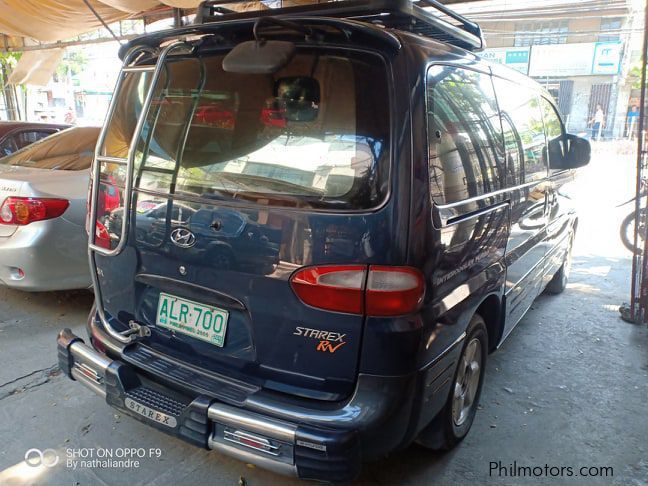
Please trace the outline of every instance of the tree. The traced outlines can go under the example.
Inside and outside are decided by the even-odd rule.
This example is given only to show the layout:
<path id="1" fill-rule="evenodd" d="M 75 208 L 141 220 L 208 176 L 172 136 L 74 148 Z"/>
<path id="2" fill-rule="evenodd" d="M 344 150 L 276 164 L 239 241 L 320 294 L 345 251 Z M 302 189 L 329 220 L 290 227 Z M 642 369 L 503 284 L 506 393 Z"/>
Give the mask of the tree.
<path id="1" fill-rule="evenodd" d="M 17 99 L 15 89 L 12 85 L 7 84 L 9 75 L 10 73 L 16 65 L 22 55 L 22 52 L 0 52 L 0 81 L 2 88 L 2 92 L 8 119 L 20 119 L 17 109 Z"/>
<path id="2" fill-rule="evenodd" d="M 58 80 L 69 79 L 83 71 L 88 62 L 86 54 L 81 50 L 74 50 L 68 49 L 65 56 L 57 68 L 55 73 Z"/>
<path id="3" fill-rule="evenodd" d="M 641 74 L 642 72 L 640 63 L 631 67 L 628 76 L 632 81 L 632 89 L 641 89 Z M 648 85 L 648 79 L 647 81 L 647 87 Z"/>

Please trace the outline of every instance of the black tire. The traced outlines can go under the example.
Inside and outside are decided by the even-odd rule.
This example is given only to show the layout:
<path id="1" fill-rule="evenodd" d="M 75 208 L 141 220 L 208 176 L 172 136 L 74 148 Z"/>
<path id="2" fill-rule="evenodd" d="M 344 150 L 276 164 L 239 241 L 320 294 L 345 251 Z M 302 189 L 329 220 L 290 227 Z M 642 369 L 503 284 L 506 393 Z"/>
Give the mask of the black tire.
<path id="1" fill-rule="evenodd" d="M 620 228 L 620 235 L 623 245 L 630 251 L 634 253 L 634 241 L 633 231 L 629 231 L 634 227 L 636 211 L 634 211 L 626 216 L 622 222 Z M 648 210 L 642 209 L 641 211 L 640 234 L 644 234 L 642 230 L 645 226 L 646 222 L 646 218 Z M 637 250 L 641 253 L 643 250 L 643 242 L 640 237 L 639 242 L 640 248 Z"/>
<path id="2" fill-rule="evenodd" d="M 552 295 L 556 295 L 562 293 L 566 289 L 568 282 L 571 269 L 572 253 L 574 238 L 573 233 L 569 238 L 568 248 L 563 263 L 552 279 L 547 285 L 545 289 L 545 292 Z"/>
<path id="3" fill-rule="evenodd" d="M 427 449 L 447 451 L 458 445 L 467 435 L 472 425 L 478 406 L 483 384 L 488 351 L 488 334 L 484 319 L 476 313 L 469 324 L 457 367 L 454 374 L 452 387 L 444 407 L 424 430 L 420 434 L 416 442 Z M 477 386 L 470 404 L 465 414 L 461 414 L 461 420 L 457 420 L 457 412 L 455 406 L 455 394 L 463 387 L 460 383 L 461 377 L 465 377 L 468 372 L 469 364 L 465 361 L 467 350 L 473 346 L 479 347 L 480 353 L 480 367 Z M 475 372 L 472 367 L 470 373 Z"/>

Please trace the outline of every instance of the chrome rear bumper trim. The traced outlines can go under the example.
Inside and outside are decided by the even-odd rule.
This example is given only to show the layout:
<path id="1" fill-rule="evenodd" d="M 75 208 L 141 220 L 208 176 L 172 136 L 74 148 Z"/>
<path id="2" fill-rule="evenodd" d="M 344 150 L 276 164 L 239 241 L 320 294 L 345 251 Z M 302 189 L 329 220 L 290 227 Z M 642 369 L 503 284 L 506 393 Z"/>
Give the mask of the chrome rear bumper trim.
<path id="1" fill-rule="evenodd" d="M 282 463 L 270 457 L 265 457 L 249 450 L 245 450 L 230 444 L 215 441 L 211 435 L 208 444 L 209 448 L 249 464 L 253 464 L 265 469 L 284 475 L 298 477 L 297 467 L 293 464 Z"/>
<path id="2" fill-rule="evenodd" d="M 208 410 L 208 418 L 212 421 L 227 425 L 244 429 L 250 432 L 256 433 L 289 443 L 294 444 L 295 442 L 296 425 L 262 416 L 258 414 L 219 403 L 213 403 Z"/>
<path id="3" fill-rule="evenodd" d="M 69 347 L 69 351 L 74 361 L 70 371 L 71 376 L 77 381 L 104 398 L 106 398 L 106 392 L 104 384 L 105 375 L 111 360 L 100 354 L 90 347 L 85 344 L 81 341 L 75 341 Z"/>

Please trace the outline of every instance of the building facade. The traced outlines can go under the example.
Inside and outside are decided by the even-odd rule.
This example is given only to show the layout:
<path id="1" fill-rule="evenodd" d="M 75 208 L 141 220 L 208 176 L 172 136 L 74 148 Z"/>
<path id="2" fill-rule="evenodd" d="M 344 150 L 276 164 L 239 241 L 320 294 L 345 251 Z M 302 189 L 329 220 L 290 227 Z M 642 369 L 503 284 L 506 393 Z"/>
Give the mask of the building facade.
<path id="1" fill-rule="evenodd" d="M 605 119 L 599 134 L 604 138 L 617 138 L 628 136 L 628 113 L 632 107 L 632 85 L 634 80 L 629 74 L 632 66 L 638 57 L 643 26 L 638 24 L 643 15 L 633 15 L 633 2 L 629 0 L 547 0 L 542 2 L 502 0 L 487 0 L 453 5 L 456 10 L 479 23 L 486 34 L 487 48 L 481 56 L 527 74 L 543 85 L 554 97 L 570 132 L 593 135 L 592 130 L 598 106 L 602 111 Z"/>

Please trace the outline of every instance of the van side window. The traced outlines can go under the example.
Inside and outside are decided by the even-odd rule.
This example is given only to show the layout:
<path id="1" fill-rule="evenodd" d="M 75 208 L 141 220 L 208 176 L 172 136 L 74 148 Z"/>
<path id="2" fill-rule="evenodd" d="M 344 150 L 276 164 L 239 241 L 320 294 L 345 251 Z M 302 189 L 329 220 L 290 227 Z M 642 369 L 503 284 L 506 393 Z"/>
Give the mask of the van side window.
<path id="1" fill-rule="evenodd" d="M 563 136 L 563 127 L 560 119 L 553 105 L 545 98 L 541 98 L 541 104 L 543 113 L 546 135 L 548 140 L 552 140 Z"/>
<path id="2" fill-rule="evenodd" d="M 550 162 L 553 156 L 558 159 L 562 158 L 564 154 L 564 148 L 563 144 L 564 130 L 560 117 L 552 103 L 545 98 L 541 98 L 541 103 L 543 114 L 544 124 L 548 147 L 548 151 Z"/>
<path id="3" fill-rule="evenodd" d="M 429 68 L 427 75 L 427 91 L 429 171 L 431 197 L 438 204 L 447 204 L 486 194 L 502 188 L 503 164 L 503 143 L 496 101 L 490 75 L 455 67 L 435 65 Z"/>
<path id="4" fill-rule="evenodd" d="M 547 176 L 546 143 L 542 114 L 540 106 L 540 98 L 536 92 L 530 88 L 499 78 L 494 77 L 493 79 L 500 109 L 508 149 L 514 148 L 513 155 L 507 149 L 507 161 L 514 164 L 513 167 L 507 166 L 507 174 L 514 173 L 513 180 L 518 184 L 539 180 Z M 522 159 L 519 163 L 519 167 L 515 165 L 518 152 L 517 146 L 522 148 Z M 514 138 L 517 143 L 509 142 L 510 137 Z"/>
<path id="5" fill-rule="evenodd" d="M 510 117 L 502 112 L 502 126 L 504 138 L 506 157 L 506 179 L 508 187 L 520 185 L 525 183 L 522 165 L 524 159 L 522 142 L 518 133 Z"/>

